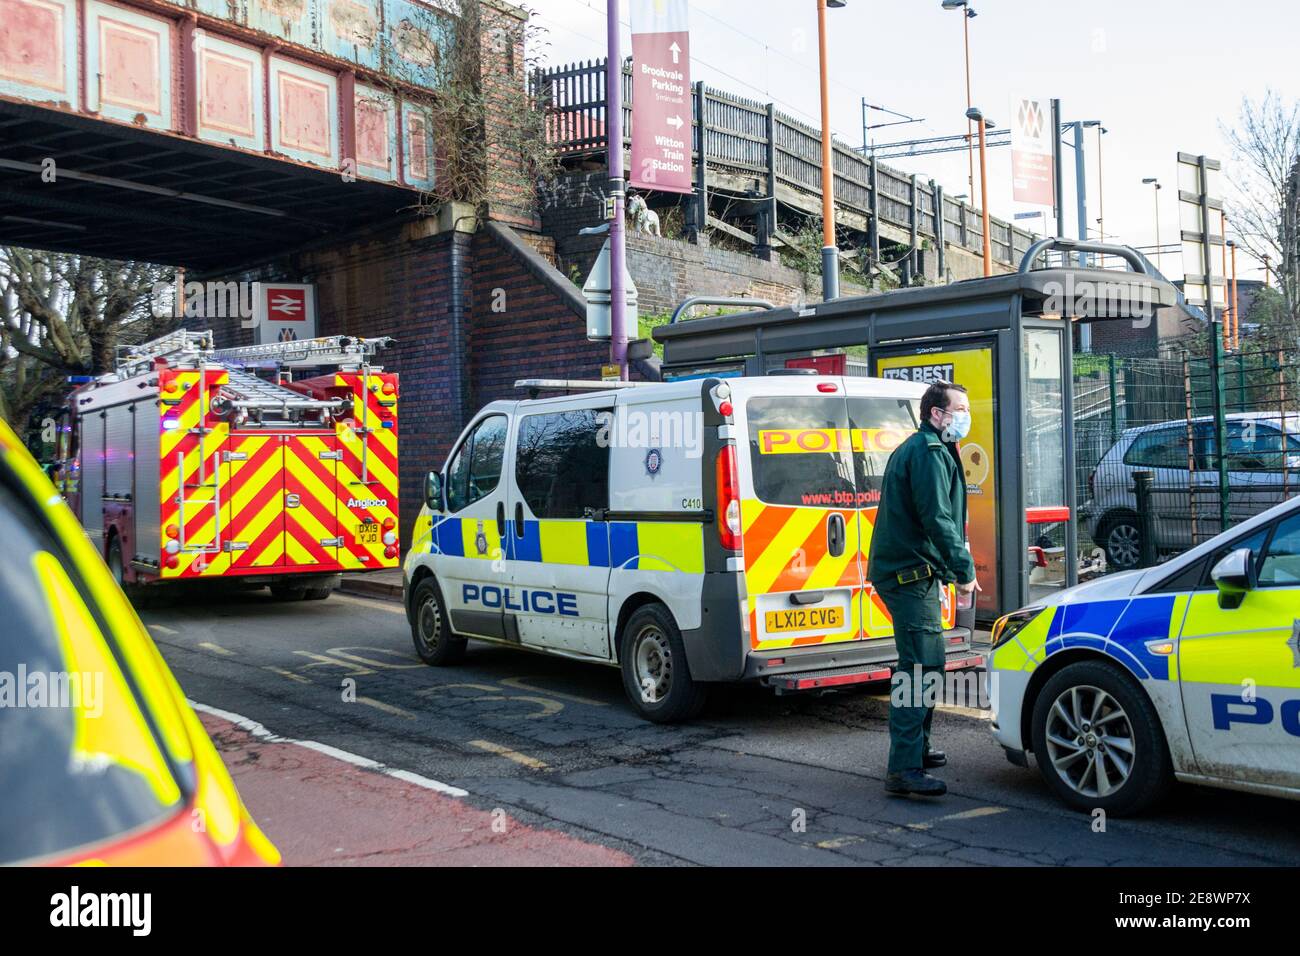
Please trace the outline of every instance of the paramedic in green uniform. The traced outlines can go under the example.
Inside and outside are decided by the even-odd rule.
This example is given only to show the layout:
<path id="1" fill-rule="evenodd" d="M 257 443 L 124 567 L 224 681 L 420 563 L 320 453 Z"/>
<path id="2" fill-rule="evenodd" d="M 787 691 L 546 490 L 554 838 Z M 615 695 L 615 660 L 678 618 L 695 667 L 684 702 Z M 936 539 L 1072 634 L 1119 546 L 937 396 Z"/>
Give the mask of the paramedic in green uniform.
<path id="1" fill-rule="evenodd" d="M 966 483 L 957 445 L 970 431 L 971 417 L 966 389 L 949 382 L 932 383 L 922 398 L 920 428 L 895 450 L 886 465 L 870 549 L 868 576 L 890 613 L 897 643 L 898 664 L 891 688 L 890 745 L 886 790 L 893 793 L 939 796 L 947 792 L 943 781 L 925 771 L 946 764 L 946 756 L 929 745 L 933 710 L 922 693 L 927 674 L 937 674 L 940 688 L 945 660 L 940 593 L 942 585 L 955 582 L 963 595 L 978 590 L 972 557 L 965 546 Z"/>

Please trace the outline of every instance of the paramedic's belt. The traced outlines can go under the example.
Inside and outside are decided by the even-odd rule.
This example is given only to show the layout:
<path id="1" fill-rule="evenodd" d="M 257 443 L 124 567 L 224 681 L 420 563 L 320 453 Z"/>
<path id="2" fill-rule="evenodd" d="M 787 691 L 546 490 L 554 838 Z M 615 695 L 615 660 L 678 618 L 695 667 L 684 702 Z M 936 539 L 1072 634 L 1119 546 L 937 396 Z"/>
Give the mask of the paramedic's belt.
<path id="1" fill-rule="evenodd" d="M 900 584 L 904 585 L 927 579 L 932 577 L 934 573 L 932 568 L 928 565 L 923 565 L 918 567 L 901 571 L 896 574 L 896 578 Z"/>

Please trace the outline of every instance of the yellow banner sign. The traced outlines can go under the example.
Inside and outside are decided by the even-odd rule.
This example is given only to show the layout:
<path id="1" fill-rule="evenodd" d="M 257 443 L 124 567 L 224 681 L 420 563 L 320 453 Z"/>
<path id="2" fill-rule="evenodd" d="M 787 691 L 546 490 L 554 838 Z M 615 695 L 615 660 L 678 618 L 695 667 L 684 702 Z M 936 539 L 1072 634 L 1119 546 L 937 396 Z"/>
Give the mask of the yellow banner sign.
<path id="1" fill-rule="evenodd" d="M 856 452 L 891 452 L 909 436 L 910 432 L 889 428 L 870 428 L 866 429 L 793 429 L 759 430 L 758 435 L 759 454 L 801 454 L 834 453 L 852 450 Z"/>

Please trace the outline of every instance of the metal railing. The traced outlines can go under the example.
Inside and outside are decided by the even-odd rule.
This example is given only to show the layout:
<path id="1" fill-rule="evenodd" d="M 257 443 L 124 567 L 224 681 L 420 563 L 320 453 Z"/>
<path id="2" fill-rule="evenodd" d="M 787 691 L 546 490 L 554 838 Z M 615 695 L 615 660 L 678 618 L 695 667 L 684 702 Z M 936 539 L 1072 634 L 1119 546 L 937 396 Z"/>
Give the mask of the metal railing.
<path id="1" fill-rule="evenodd" d="M 1095 566 L 1110 572 L 1161 561 L 1188 549 L 1300 492 L 1300 351 L 1260 348 L 1220 356 L 1217 363 L 1204 357 L 1124 358 L 1111 355 L 1077 355 L 1075 367 L 1075 448 L 1082 509 L 1079 539 L 1082 560 L 1096 556 Z M 1141 495 L 1134 479 L 1140 471 L 1152 474 L 1148 493 Z"/>
<path id="2" fill-rule="evenodd" d="M 697 187 L 754 198 L 807 196 L 809 208 L 819 209 L 822 186 L 820 131 L 766 104 L 698 83 L 692 89 L 692 159 L 695 164 Z M 982 249 L 982 219 L 976 207 L 944 195 L 943 188 L 875 161 L 843 143 L 835 141 L 833 157 L 836 206 L 869 222 L 876 219 L 922 239 L 938 239 L 937 210 L 942 208 L 942 233 L 948 243 L 978 254 Z M 532 95 L 546 112 L 547 136 L 561 157 L 597 156 L 606 152 L 605 60 L 593 61 L 535 70 L 531 78 Z M 990 217 L 991 244 L 994 261 L 1016 267 L 1036 237 L 1009 223 Z M 629 62 L 623 67 L 624 141 L 630 143 L 632 86 Z M 704 159 L 702 180 L 700 158 Z"/>

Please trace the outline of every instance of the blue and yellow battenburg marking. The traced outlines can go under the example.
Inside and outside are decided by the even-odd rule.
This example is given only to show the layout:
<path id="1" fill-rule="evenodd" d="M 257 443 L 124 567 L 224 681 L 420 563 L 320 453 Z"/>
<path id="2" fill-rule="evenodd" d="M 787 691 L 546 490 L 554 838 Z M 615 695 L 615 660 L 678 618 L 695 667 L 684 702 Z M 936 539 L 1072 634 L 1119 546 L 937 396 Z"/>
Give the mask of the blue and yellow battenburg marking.
<path id="1" fill-rule="evenodd" d="M 1187 608 L 1188 595 L 1163 595 L 1060 605 L 1046 609 L 991 655 L 990 667 L 999 670 L 1032 670 L 1053 654 L 1074 647 L 1091 648 L 1114 658 L 1141 680 L 1178 681 L 1177 653 L 1154 653 L 1149 644 L 1177 640 Z"/>
<path id="2" fill-rule="evenodd" d="M 416 536 L 431 553 L 485 560 L 507 560 L 650 571 L 704 573 L 703 525 L 691 522 L 605 522 L 570 520 L 526 520 L 522 537 L 515 536 L 510 522 L 504 540 L 497 534 L 496 519 L 445 518 L 433 521 L 427 532 L 417 526 Z"/>

